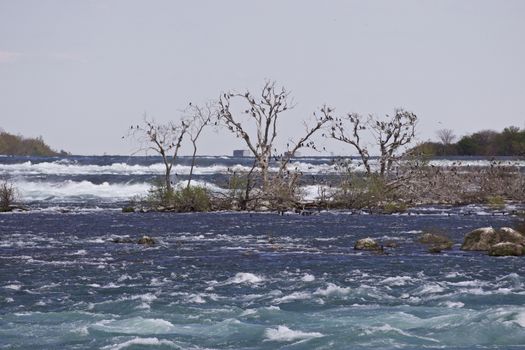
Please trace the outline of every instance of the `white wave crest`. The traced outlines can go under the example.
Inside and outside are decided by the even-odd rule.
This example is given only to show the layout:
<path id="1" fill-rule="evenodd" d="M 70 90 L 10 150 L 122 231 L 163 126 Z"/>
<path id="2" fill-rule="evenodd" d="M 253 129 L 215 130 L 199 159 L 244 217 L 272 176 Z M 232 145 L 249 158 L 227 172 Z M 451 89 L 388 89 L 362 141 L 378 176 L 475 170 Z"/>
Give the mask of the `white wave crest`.
<path id="1" fill-rule="evenodd" d="M 311 282 L 315 280 L 315 276 L 311 274 L 306 273 L 301 279 L 303 282 Z"/>
<path id="2" fill-rule="evenodd" d="M 340 287 L 332 283 L 328 283 L 327 287 L 323 289 L 324 288 L 319 288 L 315 291 L 314 295 L 329 296 L 339 296 L 346 295 L 351 292 L 349 287 Z"/>
<path id="3" fill-rule="evenodd" d="M 413 278 L 412 278 L 408 276 L 398 276 L 394 277 L 390 277 L 386 278 L 380 283 L 385 284 L 392 286 L 403 286 L 407 284 L 407 282 L 413 281 Z"/>
<path id="4" fill-rule="evenodd" d="M 525 311 L 523 311 L 519 313 L 518 314 L 515 321 L 518 324 L 522 327 L 525 328 Z"/>
<path id="5" fill-rule="evenodd" d="M 152 186 L 150 183 L 111 183 L 105 182 L 98 184 L 93 183 L 87 180 L 81 181 L 66 180 L 62 182 L 30 182 L 24 181 L 14 182 L 14 186 L 18 189 L 20 196 L 23 201 L 42 201 L 58 203 L 69 202 L 76 202 L 83 200 L 95 199 L 110 203 L 128 200 L 134 197 L 143 197 L 147 195 Z M 224 192 L 224 189 L 210 183 L 202 181 L 192 181 L 193 186 L 197 186 L 205 188 L 213 192 Z M 182 188 L 186 186 L 187 181 L 181 181 L 174 185 L 177 188 Z"/>
<path id="6" fill-rule="evenodd" d="M 283 303 L 292 302 L 298 300 L 302 300 L 311 299 L 312 295 L 308 292 L 293 292 L 292 294 L 284 296 L 284 297 L 277 298 L 273 301 L 278 304 Z"/>
<path id="7" fill-rule="evenodd" d="M 266 329 L 265 334 L 266 338 L 271 341 L 279 341 L 286 342 L 298 340 L 306 340 L 314 338 L 323 337 L 324 335 L 318 332 L 306 332 L 294 330 L 291 329 L 286 326 L 281 325 L 274 329 L 270 328 Z"/>
<path id="8" fill-rule="evenodd" d="M 123 342 L 123 343 L 106 346 L 101 349 L 108 350 L 120 350 L 132 346 L 136 345 L 145 346 L 160 346 L 160 345 L 173 347 L 176 348 L 180 348 L 176 344 L 170 341 L 166 340 L 160 340 L 156 338 L 142 338 L 136 337 L 136 338 Z"/>
<path id="9" fill-rule="evenodd" d="M 147 335 L 148 334 L 170 334 L 175 332 L 176 328 L 171 322 L 161 319 L 156 319 L 142 318 L 141 316 L 122 320 L 105 320 L 98 322 L 91 326 L 91 328 L 108 333 L 131 334 Z"/>
<path id="10" fill-rule="evenodd" d="M 242 272 L 238 273 L 233 277 L 228 280 L 228 283 L 237 284 L 245 283 L 252 284 L 256 284 L 261 282 L 264 281 L 264 278 L 254 274 L 250 273 L 249 273 Z"/>
<path id="11" fill-rule="evenodd" d="M 99 184 L 95 184 L 89 181 L 77 181 L 67 180 L 59 183 L 41 182 L 15 182 L 14 184 L 19 191 L 21 198 L 25 201 L 43 201 L 62 202 L 75 201 L 80 198 L 87 199 L 92 198 L 103 199 L 110 202 L 125 200 L 135 196 L 145 196 L 152 185 L 146 183 L 128 184 L 112 184 L 105 182 Z"/>
<path id="12" fill-rule="evenodd" d="M 157 163 L 149 165 L 133 165 L 121 162 L 106 165 L 86 164 L 77 164 L 73 162 L 66 162 L 62 161 L 34 163 L 29 161 L 23 163 L 7 164 L 0 164 L 0 174 L 19 175 L 35 175 L 42 174 L 65 175 L 152 175 L 159 175 L 164 173 L 165 167 L 163 163 Z M 196 165 L 193 170 L 194 174 L 199 175 L 222 174 L 233 172 L 248 172 L 252 167 L 239 164 L 229 166 L 222 164 L 215 164 L 206 166 Z M 331 173 L 336 171 L 335 166 L 328 164 L 322 164 L 316 165 L 308 163 L 297 162 L 292 164 L 290 168 L 305 173 L 313 174 L 320 173 Z M 191 166 L 178 164 L 173 166 L 172 171 L 177 174 L 186 175 L 190 173 Z M 270 171 L 276 172 L 279 168 L 271 166 Z"/>

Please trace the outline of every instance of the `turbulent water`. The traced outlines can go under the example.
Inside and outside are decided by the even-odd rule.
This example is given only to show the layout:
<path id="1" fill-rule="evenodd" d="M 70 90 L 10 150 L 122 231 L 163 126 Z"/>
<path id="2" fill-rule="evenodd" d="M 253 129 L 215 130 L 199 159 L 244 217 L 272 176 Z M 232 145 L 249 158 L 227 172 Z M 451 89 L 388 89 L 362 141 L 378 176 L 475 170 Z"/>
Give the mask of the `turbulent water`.
<path id="1" fill-rule="evenodd" d="M 481 207 L 443 208 L 421 208 L 402 215 L 354 215 L 343 212 L 321 212 L 311 216 L 221 212 L 193 214 L 155 213 L 121 213 L 117 208 L 131 196 L 147 192 L 148 182 L 163 171 L 157 160 L 79 157 L 66 159 L 42 159 L 0 158 L 0 175 L 16 184 L 31 212 L 0 214 L 0 348 L 11 349 L 354 349 L 398 348 L 405 349 L 438 348 L 484 349 L 525 347 L 525 259 L 520 257 L 494 258 L 479 252 L 465 252 L 458 249 L 465 233 L 477 227 L 513 225 L 514 217 L 499 215 Z M 197 169 L 198 181 L 219 188 L 229 168 L 251 166 L 248 159 L 202 158 Z M 455 243 L 453 249 L 442 254 L 431 254 L 416 240 L 424 230 L 439 230 L 448 234 Z M 398 245 L 381 255 L 353 250 L 354 241 L 367 236 Z M 312 158 L 298 164 L 311 172 L 330 171 L 331 165 L 325 160 Z M 112 243 L 115 238 L 137 238 L 150 234 L 158 243 L 151 247 L 130 243 Z M 177 170 L 182 177 L 186 168 L 183 163 Z"/>
<path id="2" fill-rule="evenodd" d="M 35 157 L 0 157 L 0 179 L 8 179 L 18 188 L 24 201 L 38 207 L 62 206 L 97 207 L 118 206 L 135 196 L 143 196 L 147 194 L 152 181 L 163 174 L 164 166 L 159 157 L 85 156 L 64 158 L 60 157 L 43 158 Z M 213 157 L 198 157 L 194 171 L 196 184 L 206 187 L 213 191 L 220 191 L 228 187 L 228 178 L 236 172 L 249 171 L 253 164 L 253 158 Z M 333 176 L 339 172 L 336 159 L 321 157 L 302 157 L 293 160 L 290 167 L 303 173 L 302 185 L 306 199 L 314 199 L 319 193 L 318 187 L 319 179 Z M 172 170 L 174 183 L 184 184 L 190 171 L 191 157 L 182 157 Z M 431 165 L 486 166 L 490 164 L 490 160 L 465 158 L 453 160 L 432 160 Z M 501 163 L 516 166 L 525 172 L 525 160 L 501 159 Z M 350 168 L 358 171 L 364 168 L 355 157 L 350 164 Z M 372 160 L 372 166 L 376 165 Z"/>

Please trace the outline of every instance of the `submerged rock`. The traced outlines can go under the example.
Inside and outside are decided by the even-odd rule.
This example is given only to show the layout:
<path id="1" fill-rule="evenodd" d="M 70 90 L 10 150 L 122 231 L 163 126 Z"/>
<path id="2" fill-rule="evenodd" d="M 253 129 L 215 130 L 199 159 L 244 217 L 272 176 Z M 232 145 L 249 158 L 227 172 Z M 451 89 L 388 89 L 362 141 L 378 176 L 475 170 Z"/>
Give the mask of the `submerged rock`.
<path id="1" fill-rule="evenodd" d="M 127 238 L 117 237 L 118 238 L 113 238 L 113 243 L 134 243 L 134 242 L 131 238 Z"/>
<path id="2" fill-rule="evenodd" d="M 399 246 L 399 244 L 398 243 L 393 241 L 390 241 L 386 243 L 385 246 L 389 248 L 398 248 Z"/>
<path id="3" fill-rule="evenodd" d="M 479 251 L 488 251 L 492 245 L 496 244 L 500 242 L 500 238 L 498 234 L 494 228 L 490 227 L 486 227 L 484 228 L 480 228 L 470 232 L 465 236 L 464 241 L 461 247 L 462 250 Z"/>
<path id="4" fill-rule="evenodd" d="M 355 244 L 354 249 L 357 250 L 380 250 L 382 249 L 380 245 L 374 240 L 373 239 L 368 237 L 368 238 L 359 239 Z"/>
<path id="5" fill-rule="evenodd" d="M 520 256 L 524 255 L 525 251 L 524 250 L 524 246 L 520 244 L 509 242 L 503 242 L 494 245 L 490 247 L 489 251 L 489 255 L 494 256 Z"/>
<path id="6" fill-rule="evenodd" d="M 151 237 L 146 235 L 139 239 L 137 243 L 139 244 L 148 245 L 153 245 L 155 244 L 155 240 Z"/>
<path id="7" fill-rule="evenodd" d="M 436 247 L 441 247 L 441 249 L 451 249 L 453 245 L 453 242 L 447 237 L 443 235 L 431 233 L 425 233 L 419 237 L 418 241 L 423 244 L 432 244 Z"/>
<path id="8" fill-rule="evenodd" d="M 431 253 L 440 253 L 444 250 L 448 250 L 452 249 L 453 243 L 449 238 L 445 236 L 440 234 L 430 233 L 425 233 L 419 237 L 418 242 L 426 245 L 430 245 L 427 250 Z"/>
<path id="9" fill-rule="evenodd" d="M 431 246 L 428 248 L 428 252 L 431 253 L 435 254 L 440 253 L 445 249 L 451 249 L 449 248 L 438 245 L 433 245 L 435 246 Z"/>

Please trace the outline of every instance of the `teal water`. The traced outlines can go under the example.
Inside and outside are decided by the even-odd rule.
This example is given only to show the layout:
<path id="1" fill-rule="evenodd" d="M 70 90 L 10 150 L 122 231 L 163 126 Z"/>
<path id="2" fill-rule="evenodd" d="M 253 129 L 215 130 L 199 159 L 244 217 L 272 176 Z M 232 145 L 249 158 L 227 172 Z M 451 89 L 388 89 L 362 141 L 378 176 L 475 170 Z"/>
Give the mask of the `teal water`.
<path id="1" fill-rule="evenodd" d="M 448 348 L 469 349 L 525 348 L 525 258 L 493 258 L 481 253 L 458 250 L 464 234 L 477 227 L 512 225 L 513 217 L 475 214 L 463 215 L 465 208 L 429 210 L 420 215 L 382 216 L 341 213 L 322 213 L 313 216 L 237 213 L 186 214 L 125 214 L 112 210 L 63 213 L 50 211 L 0 215 L 0 349 L 392 349 Z M 448 234 L 455 243 L 454 249 L 443 254 L 430 254 L 415 240 L 426 229 L 438 229 Z M 387 255 L 353 251 L 355 240 L 368 236 L 397 243 L 398 248 L 386 248 Z M 111 242 L 118 237 L 137 238 L 145 234 L 153 236 L 158 243 L 152 247 Z"/>

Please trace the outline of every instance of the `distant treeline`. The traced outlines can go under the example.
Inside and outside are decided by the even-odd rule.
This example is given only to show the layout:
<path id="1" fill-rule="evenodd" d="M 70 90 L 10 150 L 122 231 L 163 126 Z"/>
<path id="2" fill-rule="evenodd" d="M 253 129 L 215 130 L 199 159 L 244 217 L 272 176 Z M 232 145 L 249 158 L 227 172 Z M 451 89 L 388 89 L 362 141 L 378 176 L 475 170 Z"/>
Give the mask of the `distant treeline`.
<path id="1" fill-rule="evenodd" d="M 0 131 L 0 154 L 5 155 L 32 156 L 48 156 L 67 155 L 67 152 L 63 151 L 58 152 L 52 149 L 43 141 L 42 137 L 34 138 L 25 138 L 19 135 L 14 135 L 1 130 Z"/>
<path id="2" fill-rule="evenodd" d="M 425 142 L 415 147 L 411 150 L 418 154 L 423 154 L 433 156 L 525 156 L 525 129 L 521 130 L 517 126 L 506 127 L 502 132 L 498 132 L 491 130 L 485 130 L 464 136 L 455 143 L 452 142 L 455 137 L 451 134 L 451 130 L 441 130 L 437 133 L 442 142 Z"/>

